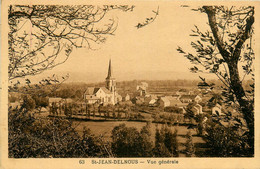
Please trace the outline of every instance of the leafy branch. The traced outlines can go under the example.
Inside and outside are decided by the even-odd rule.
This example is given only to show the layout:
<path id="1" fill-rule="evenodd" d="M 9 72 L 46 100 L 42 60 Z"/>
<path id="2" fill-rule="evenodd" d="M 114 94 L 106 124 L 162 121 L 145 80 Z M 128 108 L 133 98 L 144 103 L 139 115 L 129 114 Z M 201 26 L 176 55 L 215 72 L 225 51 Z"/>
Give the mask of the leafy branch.
<path id="1" fill-rule="evenodd" d="M 146 20 L 142 22 L 137 24 L 135 27 L 137 27 L 137 29 L 141 28 L 149 24 L 153 23 L 159 14 L 159 5 L 156 11 L 152 10 L 152 11 L 155 15 L 152 17 L 150 17 L 146 18 Z"/>

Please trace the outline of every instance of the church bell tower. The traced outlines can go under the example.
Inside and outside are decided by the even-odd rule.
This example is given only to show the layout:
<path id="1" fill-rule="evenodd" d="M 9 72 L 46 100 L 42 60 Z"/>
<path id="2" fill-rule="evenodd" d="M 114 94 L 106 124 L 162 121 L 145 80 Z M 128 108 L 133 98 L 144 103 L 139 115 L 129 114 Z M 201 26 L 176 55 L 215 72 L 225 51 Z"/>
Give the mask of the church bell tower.
<path id="1" fill-rule="evenodd" d="M 114 97 L 115 96 L 116 88 L 116 81 L 114 77 L 113 79 L 112 69 L 111 60 L 110 58 L 108 70 L 108 74 L 106 78 L 106 87 L 109 91 L 113 93 Z"/>

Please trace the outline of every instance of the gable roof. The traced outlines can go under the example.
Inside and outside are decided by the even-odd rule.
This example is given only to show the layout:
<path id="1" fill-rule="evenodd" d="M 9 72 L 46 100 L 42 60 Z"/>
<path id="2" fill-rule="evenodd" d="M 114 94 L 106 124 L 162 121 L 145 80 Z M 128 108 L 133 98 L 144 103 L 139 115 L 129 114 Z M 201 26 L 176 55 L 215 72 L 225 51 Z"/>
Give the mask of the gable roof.
<path id="1" fill-rule="evenodd" d="M 104 91 L 104 93 L 108 94 L 112 94 L 112 92 L 110 92 L 107 88 L 103 87 L 88 87 L 84 93 L 86 95 L 93 95 L 97 93 L 100 89 Z"/>
<path id="2" fill-rule="evenodd" d="M 107 94 L 112 94 L 112 92 L 110 92 L 107 88 L 103 87 L 99 88 L 101 89 Z"/>
<path id="3" fill-rule="evenodd" d="M 84 94 L 87 95 L 93 95 L 100 89 L 98 88 L 92 87 L 88 87 L 85 91 Z"/>
<path id="4" fill-rule="evenodd" d="M 166 102 L 170 102 L 170 100 L 166 97 L 161 97 L 160 100 L 166 103 Z"/>
<path id="5" fill-rule="evenodd" d="M 171 106 L 184 107 L 188 105 L 188 103 L 182 103 L 181 101 L 174 97 L 170 96 L 167 96 L 159 98 L 165 103 L 169 103 L 170 105 Z"/>
<path id="6" fill-rule="evenodd" d="M 170 101 L 170 105 L 173 106 L 177 106 L 182 103 L 181 101 L 175 98 L 168 100 Z"/>

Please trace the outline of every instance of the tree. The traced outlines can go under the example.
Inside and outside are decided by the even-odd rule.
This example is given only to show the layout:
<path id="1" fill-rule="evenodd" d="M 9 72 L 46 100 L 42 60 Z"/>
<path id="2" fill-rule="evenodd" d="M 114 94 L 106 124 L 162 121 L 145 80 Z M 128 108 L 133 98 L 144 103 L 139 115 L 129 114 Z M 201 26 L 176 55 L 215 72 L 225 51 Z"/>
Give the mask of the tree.
<path id="1" fill-rule="evenodd" d="M 254 83 L 251 84 L 252 90 L 246 91 L 243 86 L 243 82 L 246 76 L 249 75 L 254 79 L 254 73 L 253 62 L 255 58 L 253 48 L 252 40 L 254 31 L 253 27 L 254 21 L 254 7 L 252 6 L 235 7 L 213 6 L 204 6 L 195 10 L 207 14 L 210 31 L 202 32 L 196 25 L 192 35 L 199 38 L 196 42 L 191 42 L 191 46 L 196 50 L 196 54 L 186 53 L 180 47 L 176 49 L 197 66 L 192 67 L 190 70 L 195 73 L 200 72 L 214 73 L 224 85 L 222 94 L 228 102 L 231 102 L 239 106 L 239 111 L 243 116 L 246 121 L 248 130 L 245 134 L 248 135 L 249 139 L 248 143 L 251 149 L 252 155 L 254 152 Z M 243 69 L 245 75 L 241 75 L 240 69 Z"/>
<path id="2" fill-rule="evenodd" d="M 160 130 L 157 128 L 156 127 L 155 140 L 154 155 L 157 157 L 177 157 L 179 156 L 178 147 L 177 134 L 177 130 L 176 130 L 173 132 L 168 126 L 164 125 L 165 126 L 162 126 Z"/>
<path id="3" fill-rule="evenodd" d="M 152 157 L 153 155 L 153 151 L 152 153 L 153 147 L 153 142 L 151 140 L 151 124 L 150 122 L 146 122 L 148 123 L 143 127 L 142 128 L 140 132 L 140 136 L 138 141 L 139 141 L 140 152 L 140 156 L 145 157 Z"/>
<path id="4" fill-rule="evenodd" d="M 67 6 L 51 5 L 10 5 L 8 12 L 8 21 L 10 29 L 8 41 L 9 47 L 9 68 L 8 72 L 10 80 L 31 75 L 39 74 L 45 70 L 50 69 L 65 62 L 74 48 L 78 48 L 85 47 L 92 48 L 92 45 L 106 42 L 107 35 L 113 35 L 117 27 L 116 22 L 113 18 L 107 18 L 106 16 L 108 12 L 112 10 L 131 11 L 135 7 L 124 5 L 106 5 L 102 6 L 84 5 Z"/>
<path id="5" fill-rule="evenodd" d="M 126 127 L 125 124 L 121 124 L 118 126 L 114 127 L 114 128 L 112 131 L 112 150 L 114 154 L 116 154 L 117 157 L 137 157 L 138 155 L 138 142 L 137 142 L 139 135 L 139 133 L 135 127 Z"/>
<path id="6" fill-rule="evenodd" d="M 134 127 L 128 127 L 127 128 L 125 124 L 119 124 L 121 125 L 115 127 L 112 131 L 112 150 L 114 154 L 118 157 L 151 157 L 152 155 L 152 148 L 151 136 L 150 125 L 148 124 L 142 128 L 140 132 Z"/>
<path id="7" fill-rule="evenodd" d="M 33 100 L 32 97 L 29 95 L 24 95 L 23 98 L 23 102 L 21 107 L 24 108 L 29 111 L 34 109 L 36 105 L 34 98 Z"/>
<path id="8" fill-rule="evenodd" d="M 46 97 L 40 97 L 40 96 L 36 94 L 31 97 L 34 99 L 36 106 L 35 107 L 39 109 L 39 112 L 41 112 L 41 108 L 43 107 L 47 107 L 49 105 L 48 98 Z"/>
<path id="9" fill-rule="evenodd" d="M 186 140 L 187 138 L 185 145 L 186 148 L 185 151 L 187 157 L 192 157 L 194 155 L 195 151 L 194 145 L 192 139 L 192 135 L 190 131 L 191 130 L 189 130 L 186 135 Z"/>
<path id="10" fill-rule="evenodd" d="M 235 124 L 231 124 L 235 122 L 236 121 L 230 120 L 229 119 L 228 126 L 226 126 L 222 125 L 221 121 L 214 122 L 215 119 L 209 119 L 206 126 L 206 134 L 204 138 L 205 138 L 210 149 L 208 149 L 210 150 L 205 152 L 206 156 L 219 157 L 247 157 L 252 156 L 252 152 L 247 150 L 251 150 L 247 143 L 248 141 L 247 135 L 244 134 L 244 132 L 241 132 L 241 124 L 237 122 Z"/>

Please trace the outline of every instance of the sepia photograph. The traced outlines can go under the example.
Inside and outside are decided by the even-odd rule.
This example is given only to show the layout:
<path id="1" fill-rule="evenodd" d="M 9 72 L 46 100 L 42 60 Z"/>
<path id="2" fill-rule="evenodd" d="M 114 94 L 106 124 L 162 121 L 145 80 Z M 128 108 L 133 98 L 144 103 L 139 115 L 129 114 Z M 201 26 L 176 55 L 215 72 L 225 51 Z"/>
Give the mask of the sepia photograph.
<path id="1" fill-rule="evenodd" d="M 139 2 L 135 1 L 94 3 L 93 1 L 77 3 L 34 3 L 30 1 L 9 3 L 5 2 L 2 8 L 1 32 L 2 36 L 1 77 L 1 136 L 1 149 L 5 150 L 0 155 L 10 160 L 43 159 L 81 159 L 76 164 L 103 165 L 110 164 L 116 165 L 121 164 L 132 165 L 151 164 L 176 166 L 184 161 L 178 159 L 241 159 L 255 160 L 259 155 L 259 132 L 256 128 L 256 91 L 259 74 L 259 45 L 259 2 L 210 3 L 206 2 L 157 1 Z"/>

